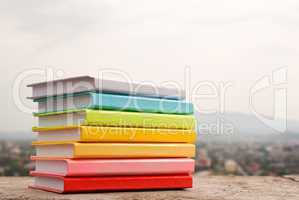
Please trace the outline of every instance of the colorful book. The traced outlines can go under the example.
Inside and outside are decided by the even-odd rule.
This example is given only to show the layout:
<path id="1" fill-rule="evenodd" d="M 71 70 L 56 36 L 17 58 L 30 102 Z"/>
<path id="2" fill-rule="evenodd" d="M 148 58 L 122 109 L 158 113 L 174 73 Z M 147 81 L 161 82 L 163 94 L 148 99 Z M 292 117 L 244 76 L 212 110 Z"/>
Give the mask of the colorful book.
<path id="1" fill-rule="evenodd" d="M 138 83 L 130 81 L 125 82 L 121 81 L 112 80 L 104 79 L 97 79 L 93 77 L 87 76 L 78 76 L 69 78 L 37 83 L 28 85 L 28 87 L 32 87 L 33 95 L 30 99 L 37 99 L 52 96 L 75 93 L 90 91 L 96 91 L 104 93 L 108 93 L 125 94 L 137 96 L 156 97 L 174 99 L 184 99 L 185 95 L 185 91 L 179 88 L 175 87 L 168 87 L 156 85 L 145 83 Z"/>
<path id="2" fill-rule="evenodd" d="M 59 176 L 70 176 L 74 177 L 91 176 L 114 176 L 137 175 L 148 175 L 183 174 L 190 174 L 194 172 L 194 159 L 184 158 L 144 159 L 60 159 L 50 158 L 52 159 L 35 158 L 35 173 L 44 174 L 49 174 Z"/>
<path id="3" fill-rule="evenodd" d="M 195 157 L 195 145 L 191 144 L 177 143 L 76 143 L 54 142 L 35 142 L 31 143 L 36 147 L 36 157 L 59 158 L 158 158 L 189 157 Z"/>
<path id="4" fill-rule="evenodd" d="M 53 112 L 68 110 L 81 109 L 93 109 L 110 110 L 133 111 L 155 113 L 163 113 L 186 114 L 193 114 L 193 104 L 182 101 L 167 99 L 154 98 L 134 96 L 112 94 L 108 94 L 91 92 L 84 92 L 73 94 L 63 95 L 52 97 L 47 97 L 39 99 L 33 100 L 38 103 L 38 113 Z"/>
<path id="5" fill-rule="evenodd" d="M 36 128 L 33 128 L 33 131 L 37 132 L 37 141 L 53 141 L 76 142 L 114 142 L 143 143 L 141 142 L 148 143 L 195 143 L 196 137 L 196 133 L 194 130 L 178 129 L 170 129 L 130 128 L 113 127 L 95 126 L 78 126 L 76 127 Z"/>
<path id="6" fill-rule="evenodd" d="M 33 188 L 48 191 L 59 193 L 72 193 L 92 191 L 105 191 L 118 190 L 116 191 L 125 190 L 143 190 L 166 189 L 175 189 L 192 188 L 192 176 L 188 174 L 184 175 L 168 175 L 146 176 L 123 176 L 101 177 L 66 177 L 49 175 L 39 174 L 32 171 L 31 175 L 35 176 L 34 184 L 29 187 Z"/>
<path id="7" fill-rule="evenodd" d="M 60 112 L 37 114 L 34 115 L 38 117 L 38 123 L 39 127 L 46 127 L 69 126 L 85 125 L 98 126 L 105 126 L 128 127 L 158 128 L 181 129 L 195 129 L 195 117 L 192 115 L 184 115 L 166 114 L 148 113 L 130 112 L 98 110 L 92 110 L 87 109 L 83 110 L 73 110 Z"/>

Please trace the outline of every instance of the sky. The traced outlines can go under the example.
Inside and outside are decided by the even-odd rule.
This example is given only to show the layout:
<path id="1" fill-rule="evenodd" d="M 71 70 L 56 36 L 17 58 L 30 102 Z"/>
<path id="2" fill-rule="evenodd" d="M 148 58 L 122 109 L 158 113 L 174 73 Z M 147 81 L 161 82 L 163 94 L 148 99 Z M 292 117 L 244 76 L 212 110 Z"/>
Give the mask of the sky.
<path id="1" fill-rule="evenodd" d="M 30 115 L 37 107 L 25 97 L 32 95 L 29 88 L 25 88 L 26 84 L 44 80 L 45 76 L 29 75 L 36 71 L 49 71 L 62 78 L 87 74 L 95 76 L 102 70 L 112 70 L 118 74 L 107 73 L 107 78 L 119 79 L 120 73 L 125 74 L 136 81 L 153 82 L 158 85 L 166 81 L 175 81 L 187 89 L 189 100 L 193 101 L 199 112 L 212 112 L 221 114 L 235 112 L 254 114 L 249 97 L 253 98 L 255 114 L 261 116 L 280 116 L 279 103 L 285 104 L 287 120 L 299 120 L 299 94 L 298 90 L 299 80 L 299 2 L 295 0 L 254 0 L 248 1 L 236 0 L 156 1 L 133 0 L 129 1 L 103 0 L 99 1 L 65 0 L 40 1 L 36 0 L 19 1 L 15 0 L 0 0 L 0 73 L 1 105 L 2 109 L 0 113 L 1 123 L 0 131 L 9 132 L 29 131 L 36 120 Z M 251 88 L 257 86 L 265 86 L 264 90 L 253 97 Z M 213 97 L 213 90 L 217 95 Z M 199 90 L 195 89 L 203 85 Z"/>

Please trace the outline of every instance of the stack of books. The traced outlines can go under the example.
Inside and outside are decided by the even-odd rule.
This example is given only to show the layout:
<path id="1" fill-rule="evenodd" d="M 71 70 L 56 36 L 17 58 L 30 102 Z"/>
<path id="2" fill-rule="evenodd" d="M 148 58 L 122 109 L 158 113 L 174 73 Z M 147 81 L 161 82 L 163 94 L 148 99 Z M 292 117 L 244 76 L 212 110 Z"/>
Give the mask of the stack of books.
<path id="1" fill-rule="evenodd" d="M 36 155 L 32 157 L 37 167 L 30 174 L 35 177 L 35 183 L 29 187 L 43 190 L 62 193 L 93 191 L 124 190 L 168 189 L 191 188 L 194 169 L 195 142 L 196 138 L 195 125 L 195 119 L 193 115 L 193 104 L 184 101 L 185 94 L 183 90 L 164 87 L 154 87 L 148 84 L 141 84 L 107 80 L 101 80 L 86 76 L 72 78 L 32 84 L 33 95 L 31 99 L 38 104 L 38 111 L 34 114 L 38 119 L 38 127 L 33 127 L 33 131 L 37 133 L 37 140 L 32 143 L 36 149 Z"/>

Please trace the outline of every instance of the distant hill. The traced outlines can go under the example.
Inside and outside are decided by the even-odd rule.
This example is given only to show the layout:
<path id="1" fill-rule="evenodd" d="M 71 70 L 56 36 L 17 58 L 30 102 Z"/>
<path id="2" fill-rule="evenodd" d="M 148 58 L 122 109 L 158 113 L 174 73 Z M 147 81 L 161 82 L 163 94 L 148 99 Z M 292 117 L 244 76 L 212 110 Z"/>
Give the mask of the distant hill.
<path id="1" fill-rule="evenodd" d="M 280 133 L 268 127 L 262 122 L 254 116 L 252 115 L 240 113 L 229 113 L 221 115 L 210 114 L 212 115 L 204 114 L 196 114 L 198 123 L 198 138 L 199 140 L 210 141 L 208 140 L 215 141 L 215 140 L 222 141 L 226 141 L 228 142 L 244 140 L 249 141 L 261 141 L 265 142 L 270 141 L 282 142 L 291 141 L 299 141 L 299 122 L 297 121 L 289 120 L 287 123 L 287 131 L 283 133 Z"/>

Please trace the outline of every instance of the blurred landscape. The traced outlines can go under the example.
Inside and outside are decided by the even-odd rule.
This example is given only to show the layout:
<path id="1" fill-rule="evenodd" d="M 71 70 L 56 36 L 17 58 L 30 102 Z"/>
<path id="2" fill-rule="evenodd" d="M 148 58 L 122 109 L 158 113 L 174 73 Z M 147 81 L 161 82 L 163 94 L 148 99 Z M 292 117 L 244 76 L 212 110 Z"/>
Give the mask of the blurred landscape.
<path id="1" fill-rule="evenodd" d="M 0 141 L 0 175 L 3 176 L 25 176 L 29 175 L 29 171 L 33 169 L 34 167 L 33 163 L 30 161 L 30 157 L 34 152 L 33 153 L 33 148 L 31 146 L 31 141 L 13 140 L 5 140 Z"/>
<path id="2" fill-rule="evenodd" d="M 299 174 L 299 133 L 295 131 L 297 124 L 296 122 L 289 122 L 288 131 L 284 133 L 277 133 L 273 132 L 268 128 L 264 126 L 255 118 L 248 115 L 237 113 L 232 113 L 222 116 L 215 116 L 217 115 L 207 116 L 203 115 L 197 116 L 199 129 L 197 146 L 196 169 L 199 173 L 208 174 L 221 175 L 232 174 L 244 176 L 258 175 L 265 176 L 263 175 L 279 176 L 289 174 Z M 0 147 L 0 176 L 27 176 L 29 172 L 35 166 L 30 161 L 30 155 L 34 154 L 34 150 L 30 145 L 34 137 L 34 133 L 19 133 L 15 134 L 1 134 Z M 221 126 L 227 125 L 230 121 L 234 129 L 232 133 L 227 134 L 218 130 L 218 132 L 216 127 L 209 132 L 200 129 L 200 124 L 204 124 L 209 125 L 213 124 L 217 127 L 217 122 L 221 118 Z"/>

